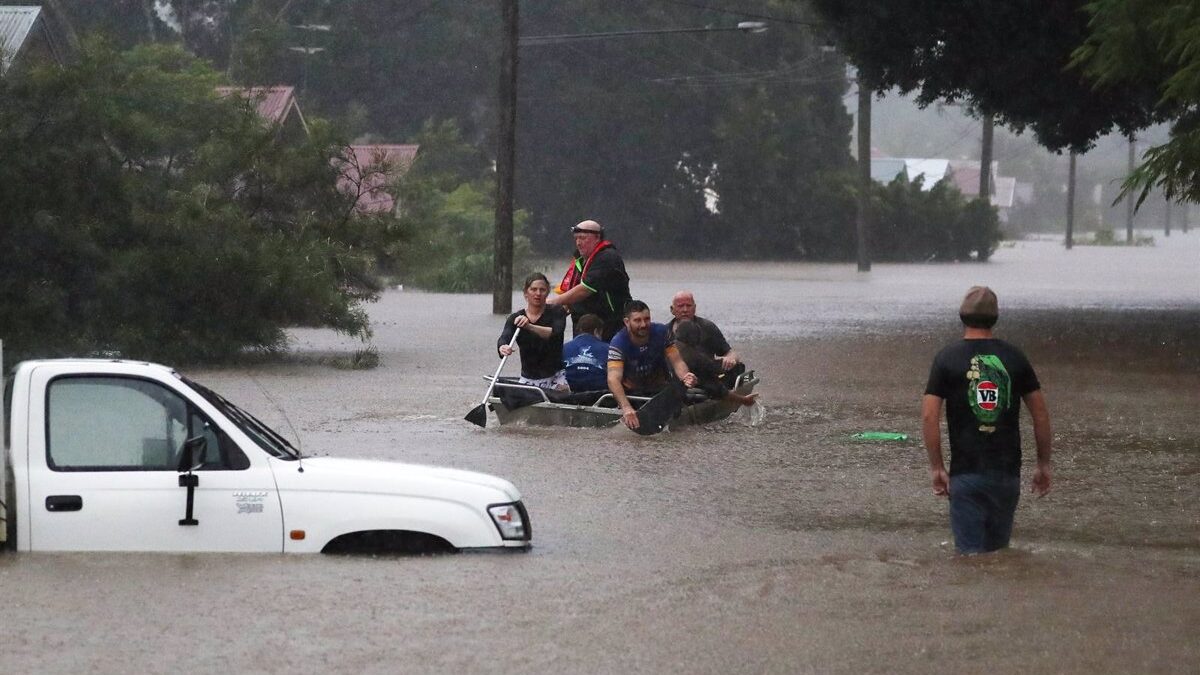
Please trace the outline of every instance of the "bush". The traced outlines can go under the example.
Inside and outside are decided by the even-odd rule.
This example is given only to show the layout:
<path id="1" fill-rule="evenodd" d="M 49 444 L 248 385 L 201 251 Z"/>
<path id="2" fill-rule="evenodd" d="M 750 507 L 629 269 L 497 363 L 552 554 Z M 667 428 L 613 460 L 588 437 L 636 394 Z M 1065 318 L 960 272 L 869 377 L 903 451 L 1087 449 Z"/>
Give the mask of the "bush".
<path id="1" fill-rule="evenodd" d="M 396 189 L 402 196 L 401 225 L 407 234 L 403 247 L 396 246 L 394 274 L 406 284 L 428 290 L 462 293 L 485 292 L 492 288 L 495 214 L 490 171 L 482 157 L 462 140 L 457 125 L 451 122 L 427 123 L 417 140 L 422 149 L 412 168 L 401 180 Z M 530 259 L 529 239 L 523 234 L 527 219 L 525 212 L 517 212 L 514 216 L 514 242 L 513 246 L 514 282 L 522 277 Z"/>
<path id="2" fill-rule="evenodd" d="M 973 259 L 983 261 L 989 259 L 1000 239 L 999 219 L 995 209 L 981 199 L 968 200 L 956 189 L 942 181 L 926 192 L 919 182 L 910 182 L 899 178 L 885 186 L 876 186 L 872 204 L 875 214 L 871 245 L 873 258 L 880 261 L 960 261 Z"/>
<path id="3" fill-rule="evenodd" d="M 0 324 L 7 347 L 24 356 L 113 353 L 132 358 L 193 361 L 226 359 L 246 349 L 277 350 L 285 346 L 285 326 L 325 326 L 361 338 L 371 334 L 362 304 L 375 298 L 380 287 L 374 275 L 375 253 L 388 245 L 395 232 L 371 219 L 354 218 L 347 197 L 338 192 L 334 160 L 344 147 L 325 124 L 311 119 L 309 138 L 283 139 L 257 116 L 252 101 L 216 96 L 217 72 L 177 47 L 151 45 L 120 53 L 97 41 L 86 45 L 78 62 L 68 67 L 33 69 L 0 81 L 0 245 L 7 253 L 0 271 Z"/>

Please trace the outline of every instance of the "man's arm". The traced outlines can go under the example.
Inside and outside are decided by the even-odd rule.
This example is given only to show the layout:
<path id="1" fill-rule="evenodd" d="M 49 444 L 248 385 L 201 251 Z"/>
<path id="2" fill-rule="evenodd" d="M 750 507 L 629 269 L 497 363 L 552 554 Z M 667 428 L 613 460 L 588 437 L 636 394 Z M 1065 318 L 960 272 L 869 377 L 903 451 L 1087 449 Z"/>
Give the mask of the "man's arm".
<path id="1" fill-rule="evenodd" d="M 618 409 L 621 410 L 623 423 L 630 429 L 637 429 L 639 425 L 636 413 L 627 396 L 622 383 L 624 366 L 623 362 L 609 360 L 607 367 L 607 380 L 609 389 L 618 405 Z"/>
<path id="2" fill-rule="evenodd" d="M 697 380 L 696 376 L 690 372 L 686 363 L 675 346 L 673 345 L 667 347 L 665 354 L 669 364 L 676 376 L 685 386 L 690 387 L 696 386 Z"/>
<path id="3" fill-rule="evenodd" d="M 595 293 L 581 283 L 560 295 L 552 295 L 546 299 L 547 305 L 571 305 L 583 301 Z"/>
<path id="4" fill-rule="evenodd" d="M 1052 483 L 1051 472 L 1052 434 L 1048 410 L 1042 393 L 1040 389 L 1025 395 L 1023 399 L 1032 416 L 1037 456 L 1037 461 L 1031 484 L 1033 493 L 1040 497 L 1049 492 Z"/>
<path id="5" fill-rule="evenodd" d="M 736 353 L 737 352 L 731 349 L 724 354 L 719 356 L 721 363 L 722 370 L 728 371 L 735 367 L 741 360 L 740 355 Z"/>
<path id="6" fill-rule="evenodd" d="M 930 394 L 925 394 L 922 401 L 922 434 L 929 461 L 929 469 L 932 483 L 933 493 L 938 496 L 949 496 L 949 481 L 944 462 L 941 446 L 940 422 L 943 398 Z"/>

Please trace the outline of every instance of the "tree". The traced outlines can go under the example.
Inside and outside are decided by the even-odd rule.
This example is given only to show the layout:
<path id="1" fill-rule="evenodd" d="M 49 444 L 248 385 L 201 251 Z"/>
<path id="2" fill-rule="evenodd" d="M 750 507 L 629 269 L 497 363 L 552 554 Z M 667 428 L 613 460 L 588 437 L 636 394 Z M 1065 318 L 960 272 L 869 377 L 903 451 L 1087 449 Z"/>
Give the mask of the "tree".
<path id="1" fill-rule="evenodd" d="M 277 349 L 285 344 L 284 326 L 326 326 L 363 338 L 371 333 L 361 304 L 375 298 L 379 288 L 372 262 L 398 233 L 386 219 L 354 217 L 352 199 L 338 191 L 336 161 L 345 147 L 322 121 L 311 119 L 312 138 L 297 144 L 283 144 L 254 111 L 254 101 L 217 97 L 218 73 L 177 47 L 154 45 L 121 52 L 100 41 L 87 44 L 77 63 L 63 69 L 43 68 L 0 82 L 0 213 L 0 247 L 10 252 L 0 270 L 0 321 L 8 345 L 25 354 L 117 352 L 133 358 L 224 359 L 244 348 Z"/>
<path id="2" fill-rule="evenodd" d="M 1159 111 L 1176 111 L 1169 141 L 1146 151 L 1144 161 L 1126 181 L 1125 190 L 1139 193 L 1138 204 L 1143 202 L 1155 186 L 1161 187 L 1167 198 L 1200 201 L 1200 112 L 1196 106 L 1200 101 L 1200 6 L 1183 0 L 1128 1 L 1098 0 L 1086 6 L 1090 16 L 1088 38 L 1075 52 L 1075 63 L 1101 86 L 1116 89 L 1133 85 L 1149 87 L 1155 92 Z"/>
<path id="3" fill-rule="evenodd" d="M 963 0 L 955 2 L 928 2 L 924 0 L 812 0 L 850 59 L 881 92 L 894 87 L 905 93 L 916 92 L 919 104 L 964 101 L 976 110 L 996 114 L 996 121 L 1018 131 L 1029 128 L 1046 148 L 1086 151 L 1097 138 L 1115 129 L 1127 134 L 1167 118 L 1171 111 L 1160 106 L 1154 84 L 1130 79 L 1094 82 L 1071 65 L 1073 52 L 1087 37 L 1087 0 Z M 1113 0 L 1112 5 L 1129 4 Z"/>

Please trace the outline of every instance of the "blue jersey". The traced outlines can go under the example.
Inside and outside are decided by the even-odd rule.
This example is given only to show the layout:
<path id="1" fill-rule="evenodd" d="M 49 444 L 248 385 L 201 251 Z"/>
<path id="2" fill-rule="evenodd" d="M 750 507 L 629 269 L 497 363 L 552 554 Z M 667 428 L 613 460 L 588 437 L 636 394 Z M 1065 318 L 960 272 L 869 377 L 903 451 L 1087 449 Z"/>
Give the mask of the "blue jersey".
<path id="1" fill-rule="evenodd" d="M 606 362 L 609 344 L 587 333 L 577 336 L 562 347 L 566 378 L 573 392 L 607 390 Z"/>
<path id="2" fill-rule="evenodd" d="M 608 362 L 622 362 L 624 367 L 623 375 L 627 388 L 637 389 L 665 382 L 668 372 L 667 351 L 674 348 L 674 339 L 670 335 L 666 325 L 651 322 L 648 341 L 642 345 L 634 345 L 626 327 L 615 335 L 610 344 L 608 355 Z"/>

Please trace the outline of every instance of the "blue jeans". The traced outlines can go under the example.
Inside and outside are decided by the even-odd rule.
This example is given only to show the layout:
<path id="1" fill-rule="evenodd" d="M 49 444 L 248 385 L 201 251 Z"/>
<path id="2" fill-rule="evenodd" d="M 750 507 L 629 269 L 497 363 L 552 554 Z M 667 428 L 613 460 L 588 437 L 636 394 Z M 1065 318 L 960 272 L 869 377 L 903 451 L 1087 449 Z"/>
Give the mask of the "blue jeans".
<path id="1" fill-rule="evenodd" d="M 957 551 L 964 554 L 989 552 L 1007 547 L 1009 543 L 1014 517 L 1020 494 L 1020 476 L 988 471 L 979 473 L 959 474 L 950 477 L 949 496 L 951 526 Z"/>

